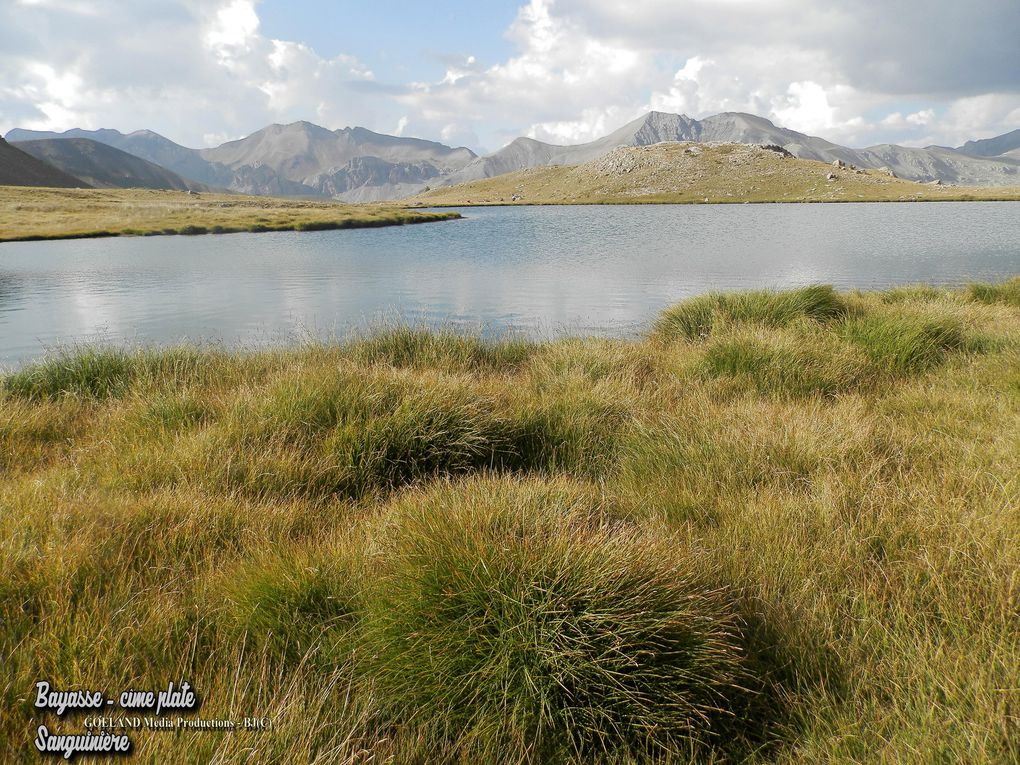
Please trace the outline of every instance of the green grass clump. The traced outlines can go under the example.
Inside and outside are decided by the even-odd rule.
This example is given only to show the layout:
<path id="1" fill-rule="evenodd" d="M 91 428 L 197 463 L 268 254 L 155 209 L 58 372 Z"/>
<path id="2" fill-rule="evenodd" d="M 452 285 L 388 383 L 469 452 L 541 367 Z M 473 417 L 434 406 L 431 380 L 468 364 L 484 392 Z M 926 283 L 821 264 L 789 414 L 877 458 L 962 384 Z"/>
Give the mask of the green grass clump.
<path id="1" fill-rule="evenodd" d="M 219 614 L 219 622 L 229 640 L 246 644 L 250 650 L 267 652 L 271 658 L 294 664 L 304 661 L 325 662 L 347 662 L 353 632 L 360 616 L 360 583 L 355 563 L 343 550 L 320 551 L 314 554 L 300 548 L 268 551 L 223 572 L 211 590 L 212 606 Z"/>
<path id="2" fill-rule="evenodd" d="M 711 294 L 690 298 L 664 311 L 655 323 L 655 333 L 666 339 L 674 339 L 699 340 L 709 335 L 716 320 L 716 311 L 720 304 L 719 296 Z"/>
<path id="3" fill-rule="evenodd" d="M 885 372 L 894 376 L 912 375 L 928 371 L 942 362 L 947 353 L 980 347 L 967 334 L 963 324 L 952 316 L 930 318 L 925 316 L 874 313 L 848 320 L 838 328 L 838 334 L 857 346 L 877 365 Z"/>
<path id="4" fill-rule="evenodd" d="M 350 351 L 354 358 L 372 363 L 384 363 L 399 367 L 439 368 L 454 371 L 465 371 L 477 369 L 500 371 L 511 371 L 524 363 L 534 350 L 536 344 L 519 340 L 506 340 L 499 342 L 487 342 L 477 337 L 462 335 L 448 330 L 434 331 L 397 326 L 351 344 Z"/>
<path id="5" fill-rule="evenodd" d="M 43 362 L 28 367 L 5 378 L 3 386 L 8 393 L 28 399 L 55 399 L 65 396 L 74 396 L 87 399 L 102 399 L 123 394 L 127 390 L 136 373 L 136 368 L 129 353 L 123 350 L 110 348 L 84 348 L 71 351 L 62 351 Z"/>
<path id="6" fill-rule="evenodd" d="M 194 471 L 205 481 L 225 483 L 251 496 L 360 497 L 439 474 L 453 474 L 496 467 L 506 453 L 506 423 L 491 397 L 475 390 L 464 381 L 439 375 L 417 376 L 411 373 L 381 369 L 366 374 L 355 367 L 345 367 L 302 379 L 287 378 L 254 401 L 242 401 L 211 432 L 200 467 Z"/>
<path id="7" fill-rule="evenodd" d="M 197 397 L 184 394 L 157 394 L 147 402 L 141 417 L 141 421 L 146 424 L 171 431 L 185 429 L 196 425 L 208 419 L 210 415 L 210 407 Z"/>
<path id="8" fill-rule="evenodd" d="M 663 312 L 655 326 L 655 333 L 665 339 L 697 340 L 707 336 L 721 323 L 753 324 L 770 327 L 783 327 L 796 320 L 805 318 L 824 323 L 841 317 L 848 312 L 844 302 L 829 285 L 816 285 L 783 292 L 757 291 L 727 294 L 710 294 L 689 299 Z"/>
<path id="9" fill-rule="evenodd" d="M 561 472 L 592 477 L 603 476 L 615 461 L 620 437 L 632 417 L 625 401 L 614 400 L 606 390 L 569 386 L 542 392 L 520 391 L 512 402 L 510 427 L 507 434 L 512 465 L 517 469 L 544 472 Z"/>
<path id="10" fill-rule="evenodd" d="M 613 463 L 619 433 L 626 427 L 629 414 L 625 403 L 608 399 L 608 393 L 587 386 L 561 385 L 547 391 L 516 390 L 458 375 L 374 365 L 368 370 L 347 363 L 319 374 L 285 378 L 254 401 L 242 400 L 209 430 L 198 465 L 170 471 L 196 474 L 215 484 L 222 482 L 252 496 L 360 497 L 435 477 L 486 471 L 563 471 L 578 475 L 599 475 Z"/>
<path id="11" fill-rule="evenodd" d="M 140 349 L 132 350 L 121 348 L 87 347 L 61 350 L 43 361 L 28 366 L 2 379 L 2 390 L 12 395 L 31 400 L 47 399 L 52 400 L 66 396 L 96 400 L 122 396 L 138 384 L 153 384 L 171 387 L 197 381 L 213 367 L 218 359 L 213 353 L 186 347 L 166 349 Z"/>
<path id="12" fill-rule="evenodd" d="M 883 303 L 892 304 L 906 302 L 936 302 L 945 300 L 951 297 L 951 293 L 944 289 L 923 285 L 910 285 L 891 288 L 880 293 L 880 298 Z"/>
<path id="13" fill-rule="evenodd" d="M 484 482 L 463 487 L 446 485 L 402 499 L 393 506 L 382 529 L 364 639 L 369 672 L 397 718 L 418 730 L 432 753 L 456 753 L 474 762 L 547 762 L 609 754 L 620 756 L 690 752 L 712 741 L 714 722 L 726 713 L 731 696 L 741 693 L 742 653 L 730 595 L 710 583 L 703 566 L 647 536 L 601 518 L 598 506 L 581 491 L 535 484 Z"/>
<path id="14" fill-rule="evenodd" d="M 866 358 L 853 348 L 823 332 L 782 333 L 771 331 L 752 330 L 739 332 L 710 339 L 705 349 L 702 368 L 708 376 L 729 378 L 765 394 L 784 397 L 818 394 L 830 396 L 858 389 L 871 383 L 875 375 Z"/>
<path id="15" fill-rule="evenodd" d="M 338 427 L 329 434 L 323 444 L 330 461 L 349 470 L 339 473 L 341 492 L 358 497 L 374 489 L 386 490 L 435 475 L 453 475 L 498 466 L 506 452 L 503 441 L 506 426 L 491 408 L 491 402 L 462 387 L 437 385 L 427 389 L 406 393 L 388 410 L 366 420 Z"/>
<path id="16" fill-rule="evenodd" d="M 967 297 L 972 301 L 989 305 L 999 303 L 1016 307 L 1020 307 L 1020 277 L 1014 277 L 1013 279 L 997 284 L 978 283 L 970 285 L 967 289 Z"/>

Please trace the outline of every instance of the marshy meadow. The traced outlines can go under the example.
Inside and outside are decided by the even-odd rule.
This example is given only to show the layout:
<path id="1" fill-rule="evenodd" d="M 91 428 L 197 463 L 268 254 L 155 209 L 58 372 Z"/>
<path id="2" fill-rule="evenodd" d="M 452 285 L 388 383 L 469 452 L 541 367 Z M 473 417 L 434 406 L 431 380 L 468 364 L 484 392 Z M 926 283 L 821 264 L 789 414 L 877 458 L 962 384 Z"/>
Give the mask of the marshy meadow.
<path id="1" fill-rule="evenodd" d="M 270 731 L 131 731 L 135 761 L 361 763 L 1016 763 L 1020 754 L 1020 280 L 949 290 L 921 287 L 841 294 L 827 287 L 700 296 L 667 309 L 644 339 L 484 340 L 454 332 L 392 327 L 344 342 L 245 352 L 210 347 L 74 348 L 5 374 L 0 383 L 0 750 L 4 760 L 29 762 L 39 714 L 33 707 L 35 682 L 113 692 L 186 681 L 196 689 L 202 718 L 269 717 Z M 80 715 L 46 722 L 59 730 L 81 730 Z"/>

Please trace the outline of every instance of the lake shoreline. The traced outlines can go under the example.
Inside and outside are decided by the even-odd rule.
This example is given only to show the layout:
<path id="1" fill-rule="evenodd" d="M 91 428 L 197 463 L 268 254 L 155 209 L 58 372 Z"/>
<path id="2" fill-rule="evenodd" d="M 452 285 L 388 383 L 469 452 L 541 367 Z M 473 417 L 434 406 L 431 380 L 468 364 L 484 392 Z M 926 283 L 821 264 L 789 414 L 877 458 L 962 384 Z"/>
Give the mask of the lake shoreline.
<path id="1" fill-rule="evenodd" d="M 7 367 L 44 354 L 48 349 L 97 341 L 164 344 L 201 339 L 236 347 L 275 347 L 299 338 L 342 336 L 352 329 L 399 321 L 429 327 L 456 326 L 497 336 L 508 330 L 534 339 L 580 334 L 603 337 L 639 334 L 667 304 L 711 290 L 779 289 L 828 282 L 839 288 L 871 290 L 919 282 L 950 286 L 976 281 L 998 281 L 1020 273 L 1020 204 L 1007 202 L 984 205 L 680 205 L 483 207 L 436 212 L 460 214 L 460 225 L 409 226 L 244 236 L 145 236 L 5 243 L 0 252 L 0 362 Z M 404 211 L 409 217 L 425 217 L 429 211 Z"/>
<path id="2" fill-rule="evenodd" d="M 420 218 L 379 222 L 374 221 L 352 222 L 348 221 L 326 222 L 309 225 L 296 224 L 285 226 L 258 226 L 250 228 L 218 227 L 211 229 L 200 227 L 191 227 L 142 233 L 109 231 L 103 230 L 61 234 L 33 234 L 10 238 L 0 238 L 0 243 L 51 241 L 84 239 L 183 236 L 213 236 L 244 233 L 313 232 L 411 225 L 457 220 L 464 217 L 458 214 L 426 216 Z"/>
<path id="3" fill-rule="evenodd" d="M 956 197 L 897 199 L 821 199 L 727 200 L 718 199 L 709 201 L 665 199 L 661 200 L 653 199 L 590 201 L 573 202 L 569 201 L 504 202 L 438 203 L 418 203 L 407 205 L 405 209 L 416 210 L 488 207 L 585 207 L 670 206 L 781 205 L 838 205 L 861 204 L 903 204 L 957 202 L 980 203 L 1010 203 L 1020 201 L 1020 189 L 1010 195 L 999 197 L 977 198 L 967 194 Z"/>
<path id="4" fill-rule="evenodd" d="M 182 236 L 240 233 L 263 233 L 283 231 L 317 231 L 382 227 L 451 220 L 462 217 L 455 213 L 424 213 L 393 204 L 353 205 L 328 202 L 223 194 L 174 192 L 138 189 L 59 189 L 0 186 L 0 212 L 5 222 L 0 229 L 0 243 L 125 237 Z"/>

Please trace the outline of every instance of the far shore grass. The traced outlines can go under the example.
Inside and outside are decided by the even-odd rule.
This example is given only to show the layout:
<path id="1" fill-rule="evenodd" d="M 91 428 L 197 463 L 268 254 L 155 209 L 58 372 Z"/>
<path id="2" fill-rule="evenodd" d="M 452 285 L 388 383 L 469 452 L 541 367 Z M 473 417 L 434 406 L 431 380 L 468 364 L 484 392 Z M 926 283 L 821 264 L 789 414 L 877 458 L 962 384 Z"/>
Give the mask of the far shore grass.
<path id="1" fill-rule="evenodd" d="M 541 166 L 453 186 L 436 188 L 404 202 L 415 206 L 442 207 L 518 205 L 820 203 L 950 201 L 1020 201 L 1020 185 L 1009 187 L 974 187 L 917 183 L 893 177 L 881 171 L 839 167 L 817 161 L 795 159 L 753 145 L 668 143 L 649 146 L 619 148 L 603 157 L 581 165 Z"/>
<path id="2" fill-rule="evenodd" d="M 126 236 L 223 234 L 241 232 L 304 231 L 399 225 L 447 220 L 459 217 L 456 213 L 443 213 L 411 211 L 392 204 L 374 204 L 358 205 L 238 195 L 133 189 L 128 190 L 58 189 L 0 186 L 0 242 Z"/>
<path id="3" fill-rule="evenodd" d="M 133 762 L 589 765 L 892 763 L 1017 763 L 1020 751 L 1020 277 L 956 290 L 920 286 L 841 294 L 822 284 L 789 291 L 702 295 L 668 308 L 640 341 L 568 338 L 538 343 L 396 327 L 341 342 L 247 352 L 198 347 L 73 349 L 0 376 L 0 760 L 38 762 L 33 742 L 42 723 L 54 734 L 82 731 L 83 714 L 58 718 L 33 708 L 38 680 L 64 691 L 157 690 L 188 681 L 202 700 L 196 719 L 269 718 L 270 731 L 130 730 Z"/>

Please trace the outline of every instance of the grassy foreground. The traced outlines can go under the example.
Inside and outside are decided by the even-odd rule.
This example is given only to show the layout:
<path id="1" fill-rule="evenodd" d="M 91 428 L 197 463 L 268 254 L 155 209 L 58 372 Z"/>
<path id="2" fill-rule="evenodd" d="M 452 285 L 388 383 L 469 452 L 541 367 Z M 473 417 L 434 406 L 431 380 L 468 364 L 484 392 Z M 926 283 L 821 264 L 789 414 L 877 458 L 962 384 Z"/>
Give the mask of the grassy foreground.
<path id="1" fill-rule="evenodd" d="M 1020 200 L 1020 187 L 971 187 L 924 184 L 895 178 L 881 171 L 840 168 L 818 161 L 796 159 L 755 145 L 731 144 L 664 143 L 648 146 L 619 148 L 602 157 L 582 165 L 538 167 L 454 186 L 437 188 L 409 202 L 427 206 L 458 206 L 524 204 L 736 203 Z"/>
<path id="2" fill-rule="evenodd" d="M 199 691 L 202 718 L 270 717 L 271 731 L 130 731 L 139 762 L 649 763 L 1018 762 L 1020 747 L 1020 280 L 950 292 L 923 287 L 844 295 L 827 288 L 698 297 L 666 311 L 644 341 L 573 340 L 490 344 L 450 334 L 397 329 L 350 343 L 247 354 L 198 349 L 80 350 L 6 375 L 0 395 L 0 737 L 5 761 L 37 761 L 31 742 L 40 723 L 57 732 L 81 732 L 83 717 L 42 715 L 32 708 L 37 679 L 59 689 L 156 689 L 184 679 Z"/>
<path id="3" fill-rule="evenodd" d="M 461 216 L 454 214 L 413 212 L 390 205 L 353 205 L 224 194 L 189 194 L 185 192 L 138 189 L 58 189 L 0 186 L 0 241 L 82 238 L 130 235 L 183 235 L 302 230 L 318 230 L 395 225 L 443 220 Z"/>

